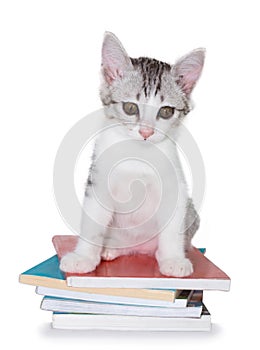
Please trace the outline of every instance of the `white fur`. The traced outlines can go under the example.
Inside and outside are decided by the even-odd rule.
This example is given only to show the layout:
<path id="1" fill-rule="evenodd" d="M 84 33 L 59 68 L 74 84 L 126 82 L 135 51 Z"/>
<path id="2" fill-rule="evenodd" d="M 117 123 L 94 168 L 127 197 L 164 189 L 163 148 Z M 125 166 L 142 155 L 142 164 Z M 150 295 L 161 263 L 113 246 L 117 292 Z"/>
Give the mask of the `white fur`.
<path id="1" fill-rule="evenodd" d="M 111 260 L 120 255 L 138 252 L 155 255 L 162 273 L 166 275 L 185 276 L 192 272 L 192 265 L 185 257 L 184 249 L 183 220 L 185 213 L 188 193 L 175 144 L 166 137 L 157 146 L 174 165 L 179 183 L 172 183 L 172 186 L 177 186 L 181 194 L 175 214 L 163 231 L 156 235 L 156 227 L 159 227 L 161 218 L 156 213 L 156 204 L 160 199 L 160 184 L 156 175 L 149 165 L 144 162 L 130 160 L 120 163 L 110 174 L 110 188 L 112 196 L 115 200 L 117 207 L 113 207 L 114 203 L 109 202 L 109 192 L 105 202 L 110 204 L 110 209 L 106 208 L 97 200 L 93 191 L 89 192 L 84 201 L 84 208 L 88 215 L 82 222 L 81 238 L 75 252 L 67 255 L 61 260 L 61 267 L 63 271 L 86 272 L 92 271 L 100 262 L 101 257 L 106 260 Z M 129 199 L 129 185 L 137 179 L 146 185 L 146 201 L 136 210 L 127 214 L 120 214 L 122 203 Z M 127 140 L 128 129 L 123 125 L 119 127 L 109 129 L 101 135 L 97 141 L 95 149 L 97 158 L 112 145 Z M 103 171 L 102 164 L 96 163 L 101 166 L 95 170 L 95 191 L 99 194 L 99 185 L 105 181 Z M 136 132 L 136 139 L 140 139 L 140 151 L 144 152 L 145 147 L 149 153 L 148 141 L 141 140 Z M 108 226 L 112 219 L 119 229 L 110 236 L 111 232 Z M 159 174 L 164 179 L 172 178 L 172 173 Z M 101 225 L 96 226 L 93 220 L 89 220 L 88 216 Z M 133 135 L 131 130 L 129 138 L 133 139 Z M 138 223 L 144 224 L 139 228 Z"/>

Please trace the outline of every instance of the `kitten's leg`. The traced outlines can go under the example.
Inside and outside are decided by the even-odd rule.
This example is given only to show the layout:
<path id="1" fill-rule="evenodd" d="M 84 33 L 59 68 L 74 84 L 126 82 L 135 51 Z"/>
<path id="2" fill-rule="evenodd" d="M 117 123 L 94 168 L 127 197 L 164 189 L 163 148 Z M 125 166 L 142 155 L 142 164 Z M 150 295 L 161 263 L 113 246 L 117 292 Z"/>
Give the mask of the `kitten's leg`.
<path id="1" fill-rule="evenodd" d="M 112 229 L 114 228 L 108 227 L 106 232 L 105 234 L 103 248 L 101 254 L 101 258 L 106 261 L 110 261 L 113 260 L 119 256 L 124 255 L 125 251 L 123 243 L 121 241 L 122 237 L 119 232 L 119 229 L 114 230 Z"/>
<path id="2" fill-rule="evenodd" d="M 185 255 L 185 236 L 184 219 L 186 212 L 186 204 L 183 203 L 179 204 L 174 216 L 170 222 L 164 230 L 160 233 L 159 238 L 158 245 L 158 249 L 156 253 L 156 258 L 158 262 L 160 271 L 162 274 L 170 276 L 182 277 L 190 275 L 193 271 L 193 267 L 190 261 Z"/>
<path id="3" fill-rule="evenodd" d="M 104 234 L 108 225 L 112 218 L 113 212 L 102 206 L 90 192 L 85 198 L 83 207 L 87 214 L 82 216 L 81 231 L 81 236 L 74 251 L 65 255 L 61 260 L 60 267 L 62 271 L 71 272 L 86 273 L 95 270 L 96 266 L 100 263 L 103 244 Z"/>

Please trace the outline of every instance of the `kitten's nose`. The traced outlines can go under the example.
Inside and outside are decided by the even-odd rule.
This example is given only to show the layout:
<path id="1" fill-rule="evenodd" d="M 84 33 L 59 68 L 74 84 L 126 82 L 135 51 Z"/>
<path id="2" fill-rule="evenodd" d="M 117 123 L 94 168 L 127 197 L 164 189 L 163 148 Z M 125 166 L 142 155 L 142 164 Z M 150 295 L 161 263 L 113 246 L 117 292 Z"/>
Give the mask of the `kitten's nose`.
<path id="1" fill-rule="evenodd" d="M 146 139 L 153 135 L 154 133 L 154 129 L 149 127 L 141 127 L 139 130 L 140 135 L 145 139 Z"/>

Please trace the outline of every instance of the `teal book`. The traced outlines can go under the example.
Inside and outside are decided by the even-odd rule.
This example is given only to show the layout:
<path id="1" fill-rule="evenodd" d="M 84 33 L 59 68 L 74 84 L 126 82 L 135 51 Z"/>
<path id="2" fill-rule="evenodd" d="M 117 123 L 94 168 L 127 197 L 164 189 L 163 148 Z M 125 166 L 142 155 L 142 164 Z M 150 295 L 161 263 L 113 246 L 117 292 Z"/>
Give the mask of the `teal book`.
<path id="1" fill-rule="evenodd" d="M 71 287 L 67 286 L 66 278 L 62 271 L 59 268 L 59 260 L 57 254 L 48 259 L 20 274 L 19 279 L 20 283 L 32 285 L 37 287 L 37 293 L 56 297 L 73 298 L 75 299 L 95 301 L 100 302 L 104 301 L 114 303 L 130 303 L 140 305 L 169 306 L 176 302 L 182 307 L 187 301 L 179 299 L 177 300 L 179 291 L 172 289 L 171 290 L 131 288 L 105 288 Z"/>
<path id="2" fill-rule="evenodd" d="M 55 255 L 50 258 L 42 262 L 20 274 L 19 279 L 20 283 L 28 284 L 36 286 L 41 286 L 53 288 L 62 288 L 67 287 L 66 278 L 65 274 L 59 269 L 59 259 L 57 255 Z M 198 249 L 204 254 L 205 252 L 205 248 Z M 68 289 L 71 290 L 71 287 Z"/>
<path id="3" fill-rule="evenodd" d="M 63 272 L 59 269 L 59 260 L 57 255 L 55 255 L 50 258 L 24 272 L 20 275 L 20 282 L 24 283 L 21 279 L 31 276 L 33 276 L 41 278 L 50 278 L 60 280 L 65 280 L 65 276 Z"/>

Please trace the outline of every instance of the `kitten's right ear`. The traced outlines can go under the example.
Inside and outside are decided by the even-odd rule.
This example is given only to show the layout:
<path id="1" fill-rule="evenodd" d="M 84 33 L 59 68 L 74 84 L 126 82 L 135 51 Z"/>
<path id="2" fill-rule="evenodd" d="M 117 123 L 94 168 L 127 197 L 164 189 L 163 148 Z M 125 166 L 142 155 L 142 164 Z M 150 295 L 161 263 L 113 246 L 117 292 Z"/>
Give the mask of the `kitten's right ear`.
<path id="1" fill-rule="evenodd" d="M 102 70 L 104 77 L 108 84 L 111 84 L 115 79 L 120 78 L 124 75 L 125 70 L 127 70 L 131 65 L 131 61 L 120 41 L 118 39 L 113 33 L 109 32 L 105 32 L 105 34 L 102 49 Z"/>

